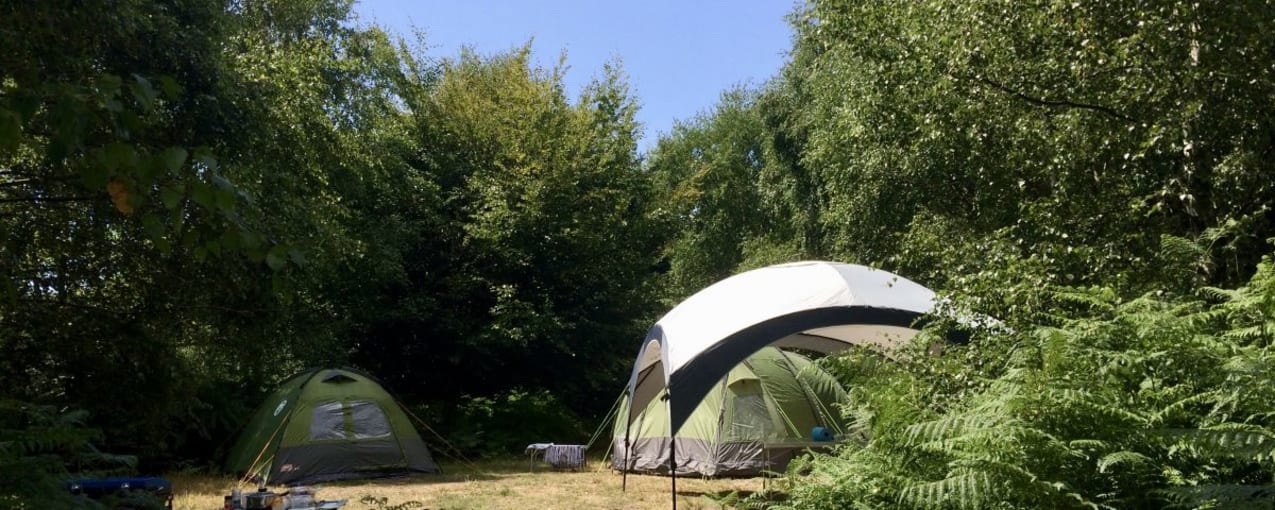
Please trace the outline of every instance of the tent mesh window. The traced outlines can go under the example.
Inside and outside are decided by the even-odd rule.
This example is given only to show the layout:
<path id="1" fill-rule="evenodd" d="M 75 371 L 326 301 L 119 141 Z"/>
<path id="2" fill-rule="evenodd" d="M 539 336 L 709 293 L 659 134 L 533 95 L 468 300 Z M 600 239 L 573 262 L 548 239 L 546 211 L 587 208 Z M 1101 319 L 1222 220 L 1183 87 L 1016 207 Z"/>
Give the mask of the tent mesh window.
<path id="1" fill-rule="evenodd" d="M 314 408 L 310 428 L 310 440 L 346 439 L 345 414 L 342 403 L 338 401 L 330 401 L 318 404 Z"/>
<path id="2" fill-rule="evenodd" d="M 727 439 L 734 440 L 763 440 L 773 434 L 773 423 L 764 397 L 761 391 L 760 381 L 753 379 L 745 379 L 730 385 L 733 392 L 733 411 L 730 415 L 731 422 L 728 430 Z"/>
<path id="3" fill-rule="evenodd" d="M 392 434 L 387 417 L 378 405 L 370 401 L 351 401 L 349 405 L 351 413 L 353 439 L 361 439 L 386 437 Z"/>
<path id="4" fill-rule="evenodd" d="M 335 401 L 325 402 L 315 406 L 310 427 L 310 440 L 335 440 L 380 438 L 390 436 L 392 432 L 387 416 L 377 404 L 371 401 L 361 400 L 344 402 Z"/>

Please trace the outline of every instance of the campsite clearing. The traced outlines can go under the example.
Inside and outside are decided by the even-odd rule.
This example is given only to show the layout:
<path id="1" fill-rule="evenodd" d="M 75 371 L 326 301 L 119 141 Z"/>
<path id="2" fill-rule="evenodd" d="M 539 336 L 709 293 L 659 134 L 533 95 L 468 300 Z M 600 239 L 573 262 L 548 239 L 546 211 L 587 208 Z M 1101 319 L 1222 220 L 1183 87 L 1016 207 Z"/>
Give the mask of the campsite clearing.
<path id="1" fill-rule="evenodd" d="M 670 508 L 669 477 L 630 474 L 626 493 L 621 491 L 621 476 L 594 459 L 580 472 L 554 471 L 541 463 L 530 473 L 526 460 L 484 461 L 474 466 L 444 463 L 442 475 L 418 475 L 391 479 L 337 482 L 315 486 L 321 499 L 348 499 L 345 510 L 376 510 L 415 501 L 424 505 L 410 508 L 437 510 L 485 509 L 496 510 L 587 509 L 613 509 L 636 510 Z M 718 501 L 734 492 L 741 496 L 762 490 L 764 480 L 760 478 L 714 479 L 679 477 L 677 481 L 679 509 L 715 509 L 724 507 Z M 175 493 L 174 510 L 215 510 L 222 508 L 223 498 L 235 484 L 229 478 L 204 475 L 173 474 L 168 477 L 173 483 Z M 364 502 L 364 498 L 370 496 L 384 503 Z"/>

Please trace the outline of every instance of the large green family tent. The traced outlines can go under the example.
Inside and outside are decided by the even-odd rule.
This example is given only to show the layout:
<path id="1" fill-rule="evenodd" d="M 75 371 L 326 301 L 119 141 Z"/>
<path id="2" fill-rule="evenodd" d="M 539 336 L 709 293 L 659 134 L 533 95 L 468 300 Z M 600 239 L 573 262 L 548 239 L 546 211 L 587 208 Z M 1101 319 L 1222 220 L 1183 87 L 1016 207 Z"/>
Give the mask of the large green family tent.
<path id="1" fill-rule="evenodd" d="M 358 370 L 342 368 L 310 370 L 289 379 L 267 398 L 243 431 L 227 457 L 226 468 L 232 472 L 257 476 L 272 484 L 303 484 L 344 479 L 376 477 L 416 472 L 437 472 L 438 468 L 424 443 L 395 399 L 372 377 Z"/>
<path id="2" fill-rule="evenodd" d="M 625 453 L 626 417 L 630 415 L 626 400 L 622 403 L 613 432 L 612 468 L 621 471 L 668 475 L 669 469 L 670 440 L 676 442 L 677 475 L 696 473 L 705 476 L 743 476 L 760 474 L 763 470 L 782 471 L 795 455 L 808 448 L 825 446 L 829 443 L 812 439 L 812 433 L 819 426 L 830 435 L 842 433 L 844 426 L 835 403 L 846 401 L 846 394 L 835 378 L 802 355 L 766 346 L 733 368 L 699 402 L 676 435 L 670 434 L 670 422 L 663 392 L 632 419 L 630 434 L 631 449 Z"/>

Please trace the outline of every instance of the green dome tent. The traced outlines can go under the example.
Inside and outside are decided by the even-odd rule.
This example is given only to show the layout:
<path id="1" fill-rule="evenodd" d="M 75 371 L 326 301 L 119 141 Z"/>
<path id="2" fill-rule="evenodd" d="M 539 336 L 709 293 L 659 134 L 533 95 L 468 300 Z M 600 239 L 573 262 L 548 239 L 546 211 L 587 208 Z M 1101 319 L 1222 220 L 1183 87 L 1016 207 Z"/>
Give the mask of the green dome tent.
<path id="1" fill-rule="evenodd" d="M 663 391 L 632 419 L 631 450 L 625 455 L 625 417 L 630 416 L 627 397 L 622 403 L 613 431 L 612 469 L 624 471 L 668 475 L 670 440 L 675 441 L 678 475 L 697 473 L 704 476 L 742 476 L 759 474 L 764 470 L 784 470 L 792 458 L 804 449 L 829 445 L 811 439 L 814 427 L 823 427 L 835 434 L 842 434 L 844 424 L 834 403 L 846 401 L 846 392 L 832 376 L 804 356 L 766 346 L 728 372 L 697 405 L 674 438 L 669 432 L 670 422 Z"/>
<path id="2" fill-rule="evenodd" d="M 424 443 L 397 402 L 370 376 L 354 369 L 314 369 L 290 378 L 268 397 L 252 418 L 229 453 L 226 464 L 227 471 L 257 476 L 270 483 L 292 485 L 344 479 L 373 477 L 415 472 L 437 472 L 437 467 Z"/>

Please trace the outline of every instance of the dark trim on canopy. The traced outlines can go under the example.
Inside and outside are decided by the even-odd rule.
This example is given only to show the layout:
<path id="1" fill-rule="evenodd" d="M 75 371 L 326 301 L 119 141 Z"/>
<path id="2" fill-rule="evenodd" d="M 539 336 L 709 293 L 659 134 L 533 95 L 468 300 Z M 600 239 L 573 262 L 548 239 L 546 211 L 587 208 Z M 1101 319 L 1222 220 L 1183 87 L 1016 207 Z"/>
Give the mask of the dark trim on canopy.
<path id="1" fill-rule="evenodd" d="M 908 310 L 861 306 L 840 306 L 804 310 L 780 316 L 758 323 L 721 339 L 670 375 L 667 386 L 669 396 L 671 430 L 675 434 L 714 384 L 729 370 L 760 349 L 784 337 L 807 330 L 825 327 L 848 325 L 884 325 L 919 329 L 924 323 L 924 314 Z M 660 342 L 662 358 L 668 352 L 662 328 L 655 327 L 646 341 L 654 339 Z"/>

